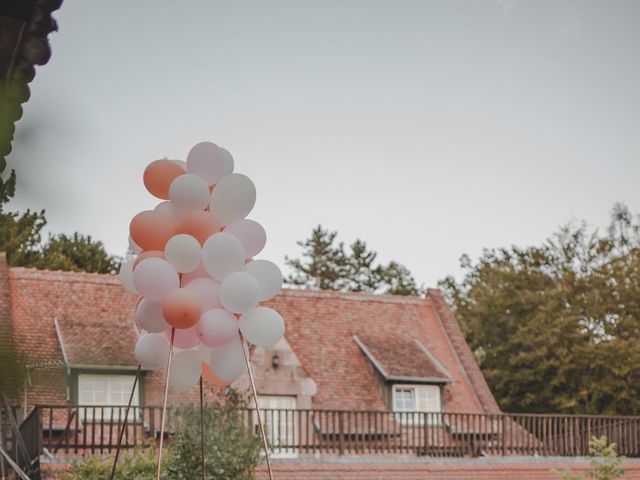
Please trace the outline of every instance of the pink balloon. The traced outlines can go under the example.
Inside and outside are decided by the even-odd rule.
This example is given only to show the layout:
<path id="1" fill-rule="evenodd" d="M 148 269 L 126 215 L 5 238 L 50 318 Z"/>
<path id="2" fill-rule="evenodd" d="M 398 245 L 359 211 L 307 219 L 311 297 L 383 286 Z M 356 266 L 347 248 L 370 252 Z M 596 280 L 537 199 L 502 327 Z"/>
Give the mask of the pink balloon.
<path id="1" fill-rule="evenodd" d="M 219 296 L 219 283 L 209 277 L 204 278 L 198 278 L 187 283 L 184 288 L 190 291 L 196 295 L 202 304 L 202 311 L 210 310 L 210 309 L 222 307 Z"/>
<path id="2" fill-rule="evenodd" d="M 162 303 L 148 299 L 142 299 L 142 301 L 138 304 L 136 312 L 136 317 L 141 327 L 145 330 L 151 333 L 158 333 L 167 331 L 171 328 L 162 315 Z"/>
<path id="3" fill-rule="evenodd" d="M 225 232 L 230 233 L 240 240 L 244 248 L 246 258 L 250 258 L 258 254 L 264 247 L 266 243 L 266 233 L 263 227 L 258 222 L 248 219 L 242 219 L 231 224 L 224 229 Z"/>
<path id="4" fill-rule="evenodd" d="M 190 151 L 187 157 L 186 163 L 188 172 L 197 175 L 205 181 L 209 186 L 214 185 L 224 176 L 227 161 L 226 156 L 222 149 L 213 143 L 209 142 L 202 142 L 195 145 Z"/>
<path id="5" fill-rule="evenodd" d="M 136 289 L 143 297 L 153 300 L 162 300 L 165 295 L 175 289 L 179 288 L 180 282 L 178 274 L 171 264 L 165 260 L 153 257 L 144 260 L 140 262 L 133 273 L 133 282 Z"/>
<path id="6" fill-rule="evenodd" d="M 203 313 L 197 325 L 197 332 L 201 343 L 210 347 L 220 347 L 228 344 L 233 340 L 238 338 L 238 321 L 234 315 L 225 309 L 220 308 L 216 308 Z"/>
<path id="7" fill-rule="evenodd" d="M 195 347 L 199 344 L 199 340 L 196 325 L 192 326 L 192 327 L 184 329 L 180 329 L 176 328 L 174 336 L 174 346 L 181 349 L 189 349 Z M 171 330 L 164 332 L 170 342 L 171 336 Z"/>
<path id="8" fill-rule="evenodd" d="M 211 278 L 207 272 L 204 268 L 204 266 L 200 263 L 198 267 L 194 270 L 190 272 L 184 273 L 182 275 L 181 285 L 184 286 L 196 279 L 201 278 Z"/>

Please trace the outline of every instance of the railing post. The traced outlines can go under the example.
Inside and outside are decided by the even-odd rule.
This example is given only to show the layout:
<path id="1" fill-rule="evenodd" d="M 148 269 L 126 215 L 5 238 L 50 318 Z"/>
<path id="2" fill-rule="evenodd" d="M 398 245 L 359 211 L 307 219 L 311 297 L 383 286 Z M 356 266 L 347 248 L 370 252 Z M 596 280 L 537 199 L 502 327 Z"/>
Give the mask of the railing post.
<path id="1" fill-rule="evenodd" d="M 501 416 L 501 429 L 502 455 L 503 457 L 506 456 L 506 436 L 505 432 L 506 426 L 506 414 L 502 413 Z"/>
<path id="2" fill-rule="evenodd" d="M 339 455 L 344 455 L 344 425 L 342 412 L 339 411 L 338 413 L 339 433 L 338 431 L 339 438 L 338 436 L 339 448 Z"/>

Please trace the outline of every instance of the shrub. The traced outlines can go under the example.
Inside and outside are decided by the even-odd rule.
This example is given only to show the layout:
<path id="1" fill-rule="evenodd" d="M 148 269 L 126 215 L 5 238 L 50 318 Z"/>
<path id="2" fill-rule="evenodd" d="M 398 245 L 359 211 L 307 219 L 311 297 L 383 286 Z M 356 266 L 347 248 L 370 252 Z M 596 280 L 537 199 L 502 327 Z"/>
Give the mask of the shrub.
<path id="1" fill-rule="evenodd" d="M 260 463 L 261 444 L 258 437 L 246 430 L 239 409 L 245 405 L 245 401 L 235 390 L 229 389 L 226 395 L 225 401 L 208 404 L 204 410 L 204 429 L 206 472 L 206 480 L 249 480 L 254 478 L 255 467 Z M 201 477 L 201 449 L 200 410 L 199 406 L 185 405 L 175 408 L 172 412 L 168 426 L 171 436 L 163 456 L 163 465 L 161 479 L 166 480 L 192 480 Z M 157 451 L 153 446 L 145 449 L 137 449 L 132 452 L 121 453 L 115 479 L 122 480 L 155 480 L 156 462 Z M 60 480 L 109 480 L 114 456 L 106 457 L 91 457 L 81 462 L 75 463 L 70 474 L 63 474 Z"/>
<path id="2" fill-rule="evenodd" d="M 261 441 L 251 432 L 247 432 L 238 408 L 245 406 L 245 400 L 234 390 L 228 390 L 225 401 L 216 404 L 215 408 L 205 408 L 204 413 L 204 422 L 206 466 L 206 479 L 215 479 L 243 480 L 254 478 L 254 470 L 260 461 Z M 192 479 L 194 471 L 200 473 L 201 453 L 200 408 L 192 406 L 177 407 L 170 423 L 172 431 L 171 454 L 167 461 L 168 469 L 175 479 Z"/>
<path id="3" fill-rule="evenodd" d="M 155 448 L 150 448 L 146 449 L 137 449 L 132 452 L 125 452 L 121 454 L 115 479 L 141 480 L 155 480 L 156 462 L 156 452 Z M 109 479 L 113 464 L 113 456 L 101 457 L 96 456 L 90 457 L 83 461 L 74 463 L 71 473 L 65 473 L 60 476 L 60 480 L 102 480 Z M 170 479 L 164 471 L 163 479 Z"/>
<path id="4" fill-rule="evenodd" d="M 623 456 L 618 456 L 616 450 L 617 446 L 616 443 L 609 444 L 606 436 L 602 436 L 598 438 L 594 437 L 589 443 L 589 453 L 592 457 L 590 470 L 584 474 L 574 475 L 567 471 L 561 473 L 561 480 L 582 480 L 586 479 L 603 480 L 617 480 L 626 472 L 620 465 L 624 458 Z"/>

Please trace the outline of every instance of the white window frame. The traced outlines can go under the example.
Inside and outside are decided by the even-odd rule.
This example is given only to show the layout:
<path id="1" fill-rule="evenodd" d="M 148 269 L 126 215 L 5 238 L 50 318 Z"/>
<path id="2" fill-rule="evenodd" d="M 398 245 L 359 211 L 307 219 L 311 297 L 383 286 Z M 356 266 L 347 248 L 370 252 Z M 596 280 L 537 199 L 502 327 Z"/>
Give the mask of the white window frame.
<path id="1" fill-rule="evenodd" d="M 120 421 L 121 416 L 124 417 L 124 414 L 135 378 L 134 374 L 85 373 L 84 373 L 77 374 L 77 403 L 80 407 L 78 413 L 80 420 L 92 421 L 96 420 L 111 421 L 112 415 L 114 421 Z M 83 383 L 91 381 L 104 381 L 104 402 L 98 402 L 88 398 L 89 389 L 84 388 Z M 138 381 L 136 386 L 131 405 L 132 407 L 128 416 L 128 420 L 134 420 L 135 407 L 140 407 L 140 391 L 139 389 L 140 381 Z M 116 380 L 120 381 L 127 380 L 127 386 L 124 392 L 120 391 L 120 401 L 115 402 L 112 397 L 115 392 L 114 384 Z M 98 409 L 91 408 L 93 405 L 103 407 Z"/>
<path id="2" fill-rule="evenodd" d="M 424 425 L 425 417 L 428 425 L 440 425 L 442 422 L 442 408 L 441 389 L 439 385 L 433 384 L 394 384 L 392 388 L 392 408 L 395 413 L 396 420 L 404 425 Z M 398 390 L 402 391 L 409 390 L 412 392 L 413 409 L 399 409 L 396 402 Z M 426 402 L 427 392 L 433 392 L 436 406 L 430 409 L 428 405 L 418 405 L 420 395 L 424 395 L 424 399 Z"/>

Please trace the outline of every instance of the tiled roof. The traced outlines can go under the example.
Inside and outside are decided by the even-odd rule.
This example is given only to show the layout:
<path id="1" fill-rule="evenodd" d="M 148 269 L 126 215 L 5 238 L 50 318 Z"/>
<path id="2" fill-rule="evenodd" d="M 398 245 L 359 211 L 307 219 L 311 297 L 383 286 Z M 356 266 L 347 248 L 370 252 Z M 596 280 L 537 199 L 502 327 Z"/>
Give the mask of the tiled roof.
<path id="1" fill-rule="evenodd" d="M 447 411 L 466 412 L 500 412 L 477 366 L 475 370 L 466 371 L 463 365 L 473 361 L 473 357 L 455 320 L 449 311 L 439 291 L 431 290 L 426 298 L 304 290 L 285 290 L 268 304 L 282 314 L 287 326 L 286 337 L 308 374 L 316 383 L 318 388 L 313 400 L 313 405 L 331 409 L 386 409 L 378 388 L 373 367 L 352 337 L 363 338 L 375 331 L 377 336 L 391 338 L 412 338 L 418 340 L 437 360 L 451 377 L 452 381 L 445 389 L 444 404 Z"/>
<path id="2" fill-rule="evenodd" d="M 446 375 L 452 381 L 445 386 L 444 400 L 445 410 L 460 412 L 498 412 L 497 406 L 454 319 L 438 291 L 430 291 L 426 299 L 399 296 L 302 290 L 285 290 L 266 304 L 281 312 L 287 326 L 286 337 L 304 369 L 318 386 L 312 401 L 314 408 L 343 409 L 387 409 L 376 382 L 376 374 L 370 362 L 355 341 L 354 335 L 366 342 L 392 374 Z M 57 318 L 68 363 L 72 365 L 134 366 L 133 353 L 135 338 L 135 296 L 124 290 L 115 276 L 83 273 L 44 271 L 12 267 L 9 271 L 10 300 L 13 334 L 19 349 L 25 353 L 28 361 L 44 362 L 64 359 L 54 322 Z M 31 394 L 37 402 L 63 402 L 66 398 L 64 371 L 46 373 L 52 375 L 61 374 L 60 379 L 45 386 L 35 384 Z M 145 389 L 147 403 L 157 402 L 150 389 Z M 386 338 L 393 349 L 384 349 L 379 338 Z M 162 383 L 162 378 L 154 374 L 147 382 Z M 430 363 L 420 346 L 436 360 Z M 403 365 L 410 355 L 412 361 Z M 411 344 L 407 339 L 419 341 Z"/>
<path id="3" fill-rule="evenodd" d="M 89 318 L 63 317 L 55 320 L 57 322 L 61 346 L 69 366 L 77 367 L 88 366 L 122 367 L 135 369 L 138 365 L 133 353 L 137 337 L 137 333 L 130 319 L 109 321 L 108 335 L 105 335 L 105 323 L 99 319 Z M 87 341 L 87 339 L 101 339 L 104 341 Z"/>
<path id="4" fill-rule="evenodd" d="M 373 364 L 387 380 L 400 380 L 422 382 L 444 383 L 452 381 L 450 376 L 430 352 L 418 340 L 408 337 L 398 335 L 394 336 L 382 336 L 368 333 L 359 336 L 355 336 L 354 340 Z"/>

